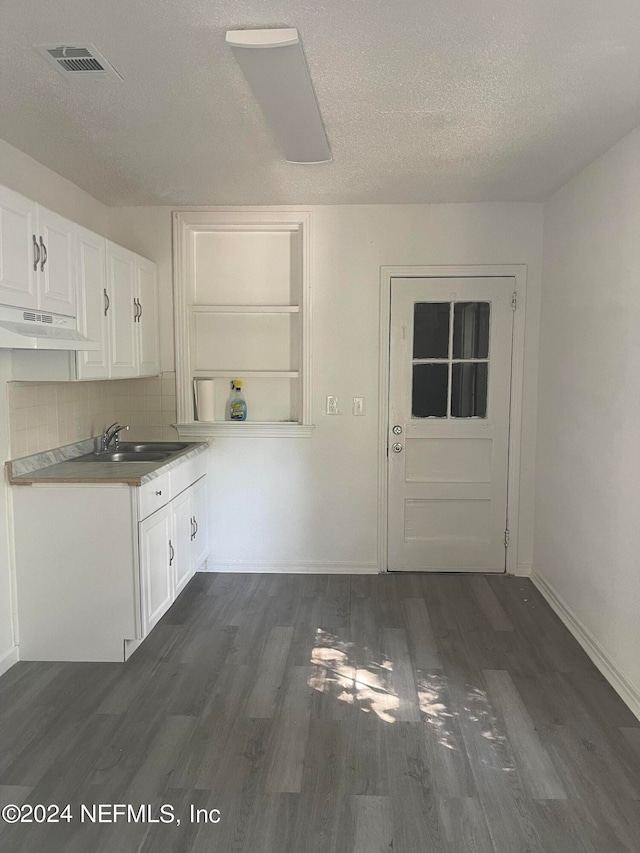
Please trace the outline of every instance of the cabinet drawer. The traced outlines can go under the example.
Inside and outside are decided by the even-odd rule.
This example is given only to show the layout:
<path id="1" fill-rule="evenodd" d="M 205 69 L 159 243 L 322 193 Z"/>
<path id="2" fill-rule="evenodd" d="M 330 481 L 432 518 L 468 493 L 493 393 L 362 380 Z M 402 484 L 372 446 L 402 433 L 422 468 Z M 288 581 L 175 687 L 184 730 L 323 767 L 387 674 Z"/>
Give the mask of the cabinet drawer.
<path id="1" fill-rule="evenodd" d="M 181 465 L 171 470 L 171 492 L 174 497 L 183 491 L 206 473 L 206 454 L 202 454 L 192 459 L 188 460 Z"/>
<path id="2" fill-rule="evenodd" d="M 169 502 L 171 498 L 170 479 L 170 472 L 166 472 L 140 487 L 139 502 L 139 520 L 142 520 Z"/>

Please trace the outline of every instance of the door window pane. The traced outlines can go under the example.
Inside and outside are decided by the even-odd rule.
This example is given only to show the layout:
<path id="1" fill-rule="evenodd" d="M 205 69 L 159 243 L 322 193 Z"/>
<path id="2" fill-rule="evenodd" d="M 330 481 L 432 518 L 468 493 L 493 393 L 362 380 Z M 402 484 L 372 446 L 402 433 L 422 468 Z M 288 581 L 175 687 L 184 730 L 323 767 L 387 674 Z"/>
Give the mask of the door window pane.
<path id="1" fill-rule="evenodd" d="M 449 327 L 450 303 L 414 303 L 414 312 L 413 359 L 438 358 L 448 358 L 449 352 Z"/>
<path id="2" fill-rule="evenodd" d="M 453 358 L 468 358 L 481 359 L 488 358 L 489 346 L 489 332 L 490 304 L 486 302 L 460 302 L 455 304 L 454 313 Z"/>
<path id="3" fill-rule="evenodd" d="M 413 366 L 412 399 L 412 418 L 419 418 L 434 417 L 443 418 L 447 417 L 448 375 L 448 364 L 419 364 Z"/>
<path id="4" fill-rule="evenodd" d="M 486 418 L 487 406 L 488 363 L 454 363 L 452 367 L 452 383 L 451 416 L 458 418 Z"/>

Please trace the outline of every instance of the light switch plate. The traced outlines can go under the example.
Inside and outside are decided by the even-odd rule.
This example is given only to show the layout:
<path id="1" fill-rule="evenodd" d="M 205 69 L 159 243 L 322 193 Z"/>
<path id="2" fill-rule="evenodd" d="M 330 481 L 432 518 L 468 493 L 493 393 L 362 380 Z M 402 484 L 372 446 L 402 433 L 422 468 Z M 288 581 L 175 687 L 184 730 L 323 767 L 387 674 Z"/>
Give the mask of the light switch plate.
<path id="1" fill-rule="evenodd" d="M 354 397 L 353 400 L 352 412 L 354 416 L 363 416 L 365 413 L 365 397 Z"/>
<path id="2" fill-rule="evenodd" d="M 326 414 L 331 415 L 338 415 L 338 400 L 337 396 L 329 395 L 326 398 Z"/>

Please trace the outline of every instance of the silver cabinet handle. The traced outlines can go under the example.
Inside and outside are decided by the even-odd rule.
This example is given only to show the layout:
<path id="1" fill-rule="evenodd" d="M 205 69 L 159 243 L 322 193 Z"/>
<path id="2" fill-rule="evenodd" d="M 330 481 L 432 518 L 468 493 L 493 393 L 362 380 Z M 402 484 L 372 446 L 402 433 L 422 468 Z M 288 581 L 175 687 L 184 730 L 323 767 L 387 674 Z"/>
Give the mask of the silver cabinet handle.
<path id="1" fill-rule="evenodd" d="M 158 490 L 154 492 L 156 496 L 161 496 L 162 494 L 162 490 Z"/>
<path id="2" fill-rule="evenodd" d="M 170 557 L 169 566 L 171 566 L 172 565 L 175 554 L 175 553 L 171 540 L 169 540 Z"/>
<path id="3" fill-rule="evenodd" d="M 137 306 L 137 301 L 135 297 L 133 298 L 134 312 L 134 323 L 137 322 L 138 313 Z"/>
<path id="4" fill-rule="evenodd" d="M 194 515 L 194 519 L 195 529 L 194 538 L 197 536 L 199 528 L 196 517 Z"/>
<path id="5" fill-rule="evenodd" d="M 395 442 L 392 446 L 392 450 L 397 453 L 399 453 L 403 450 L 403 446 L 400 442 Z"/>
<path id="6" fill-rule="evenodd" d="M 35 233 L 33 236 L 34 260 L 34 265 L 33 267 L 34 271 L 37 271 L 40 260 L 40 249 Z"/>
<path id="7" fill-rule="evenodd" d="M 191 530 L 191 540 L 192 542 L 195 536 L 195 521 L 193 517 L 190 518 Z"/>
<path id="8" fill-rule="evenodd" d="M 40 268 L 42 272 L 43 270 L 48 258 L 48 252 L 46 246 L 43 241 L 42 236 L 40 236 L 41 258 L 41 263 Z"/>
<path id="9" fill-rule="evenodd" d="M 105 303 L 104 312 L 104 316 L 106 317 L 108 313 L 110 306 L 110 301 L 106 288 L 103 289 L 104 297 L 104 305 Z"/>

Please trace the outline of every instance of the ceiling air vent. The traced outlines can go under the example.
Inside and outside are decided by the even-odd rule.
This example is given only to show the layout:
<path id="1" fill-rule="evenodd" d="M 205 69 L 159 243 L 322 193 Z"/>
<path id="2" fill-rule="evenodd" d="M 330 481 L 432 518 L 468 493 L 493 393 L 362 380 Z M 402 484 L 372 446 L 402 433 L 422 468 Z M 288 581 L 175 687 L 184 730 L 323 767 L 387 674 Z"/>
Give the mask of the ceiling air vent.
<path id="1" fill-rule="evenodd" d="M 77 45 L 38 45 L 34 46 L 37 51 L 67 79 L 87 80 L 94 79 L 107 79 L 122 82 L 122 78 L 97 49 L 91 43 Z"/>

